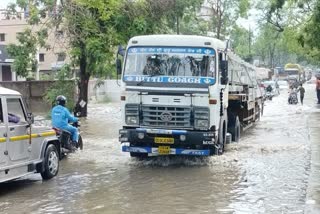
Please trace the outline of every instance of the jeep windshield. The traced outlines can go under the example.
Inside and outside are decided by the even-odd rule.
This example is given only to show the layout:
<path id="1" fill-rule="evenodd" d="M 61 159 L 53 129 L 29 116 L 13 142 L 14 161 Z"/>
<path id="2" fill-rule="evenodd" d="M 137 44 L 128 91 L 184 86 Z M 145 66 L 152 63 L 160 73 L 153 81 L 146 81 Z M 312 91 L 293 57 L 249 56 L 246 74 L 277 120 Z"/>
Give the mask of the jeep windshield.
<path id="1" fill-rule="evenodd" d="M 175 84 L 179 83 L 198 84 L 202 84 L 211 85 L 215 83 L 216 69 L 216 63 L 215 52 L 212 48 L 182 47 L 130 47 L 127 52 L 123 80 L 126 82 L 131 82 L 141 86 L 141 83 L 165 83 L 169 84 L 171 83 Z"/>

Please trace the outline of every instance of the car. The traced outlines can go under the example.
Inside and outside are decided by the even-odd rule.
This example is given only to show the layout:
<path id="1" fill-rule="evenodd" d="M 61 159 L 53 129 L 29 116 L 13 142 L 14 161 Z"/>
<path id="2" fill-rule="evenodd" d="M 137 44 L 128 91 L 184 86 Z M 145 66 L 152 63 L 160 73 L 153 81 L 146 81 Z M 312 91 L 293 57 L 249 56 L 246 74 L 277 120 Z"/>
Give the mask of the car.
<path id="1" fill-rule="evenodd" d="M 1 87 L 0 88 L 0 170 L 0 183 L 16 179 L 32 173 L 40 173 L 43 179 L 50 179 L 54 177 L 58 174 L 59 169 L 60 153 L 61 155 L 59 142 L 53 129 L 49 127 L 33 125 L 34 121 L 33 115 L 27 111 L 26 106 L 20 93 L 16 91 Z"/>

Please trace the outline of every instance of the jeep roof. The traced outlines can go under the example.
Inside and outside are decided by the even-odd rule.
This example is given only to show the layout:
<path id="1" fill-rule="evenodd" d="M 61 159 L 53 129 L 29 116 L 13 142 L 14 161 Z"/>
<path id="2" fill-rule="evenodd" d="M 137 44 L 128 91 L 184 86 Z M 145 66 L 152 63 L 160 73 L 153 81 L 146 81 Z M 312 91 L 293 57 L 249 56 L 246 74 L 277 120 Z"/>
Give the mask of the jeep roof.
<path id="1" fill-rule="evenodd" d="M 22 95 L 18 92 L 7 88 L 2 87 L 0 87 L 0 96 L 5 95 Z"/>

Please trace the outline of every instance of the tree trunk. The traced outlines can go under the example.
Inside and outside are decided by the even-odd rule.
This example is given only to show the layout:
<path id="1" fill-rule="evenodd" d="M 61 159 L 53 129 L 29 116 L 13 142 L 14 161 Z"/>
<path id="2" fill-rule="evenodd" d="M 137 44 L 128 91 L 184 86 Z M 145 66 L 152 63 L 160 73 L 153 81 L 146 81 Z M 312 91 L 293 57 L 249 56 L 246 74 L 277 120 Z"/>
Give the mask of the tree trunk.
<path id="1" fill-rule="evenodd" d="M 180 33 L 180 28 L 179 17 L 177 14 L 176 22 L 177 20 L 176 26 L 177 24 L 176 28 L 177 26 L 177 35 L 181 34 Z"/>
<path id="2" fill-rule="evenodd" d="M 86 117 L 87 115 L 88 94 L 88 88 L 90 76 L 90 74 L 91 73 L 87 72 L 87 59 L 85 55 L 85 51 L 83 47 L 82 52 L 80 59 L 80 81 L 78 82 L 79 94 L 77 103 L 75 107 L 75 112 L 78 117 Z"/>

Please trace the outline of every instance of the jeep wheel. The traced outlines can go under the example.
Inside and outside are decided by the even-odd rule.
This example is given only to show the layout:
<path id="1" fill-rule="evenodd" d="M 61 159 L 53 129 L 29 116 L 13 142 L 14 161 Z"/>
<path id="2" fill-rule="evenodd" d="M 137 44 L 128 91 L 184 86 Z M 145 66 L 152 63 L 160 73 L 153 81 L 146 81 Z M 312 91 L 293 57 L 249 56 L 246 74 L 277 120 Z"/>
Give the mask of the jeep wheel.
<path id="1" fill-rule="evenodd" d="M 47 148 L 45 154 L 44 163 L 44 170 L 41 174 L 42 178 L 45 180 L 51 179 L 52 178 L 58 174 L 59 168 L 59 157 L 57 149 L 54 144 L 50 144 Z"/>

